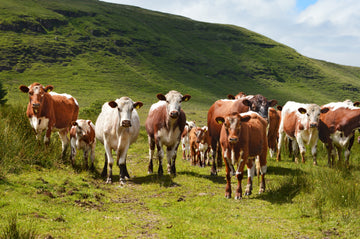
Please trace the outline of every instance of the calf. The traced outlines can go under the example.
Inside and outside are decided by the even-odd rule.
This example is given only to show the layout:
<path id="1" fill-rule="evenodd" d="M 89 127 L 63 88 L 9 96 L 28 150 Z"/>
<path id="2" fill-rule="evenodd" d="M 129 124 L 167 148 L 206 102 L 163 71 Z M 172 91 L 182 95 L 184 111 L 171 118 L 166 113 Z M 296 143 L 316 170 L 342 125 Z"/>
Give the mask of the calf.
<path id="1" fill-rule="evenodd" d="M 200 166 L 204 166 L 210 162 L 208 162 L 211 152 L 211 139 L 209 135 L 208 128 L 207 126 L 202 126 L 204 127 L 200 128 L 199 129 L 196 133 L 196 140 L 198 144 L 198 149 L 200 156 Z"/>
<path id="2" fill-rule="evenodd" d="M 315 104 L 305 104 L 289 101 L 283 106 L 281 113 L 281 120 L 279 128 L 279 136 L 277 157 L 277 161 L 281 161 L 281 149 L 284 139 L 285 134 L 292 141 L 294 153 L 296 156 L 298 153 L 298 148 L 300 148 L 301 157 L 304 164 L 305 162 L 305 154 L 306 150 L 305 146 L 306 144 L 310 145 L 313 158 L 313 164 L 316 165 L 317 143 L 319 138 L 318 131 L 319 118 L 321 113 L 326 111 L 321 110 L 319 106 Z M 294 161 L 298 162 L 297 155 Z"/>
<path id="3" fill-rule="evenodd" d="M 360 128 L 360 108 L 355 106 L 359 104 L 357 102 L 352 105 L 347 102 L 338 102 L 334 103 L 330 103 L 322 106 L 322 110 L 327 112 L 321 114 L 320 118 L 319 127 L 319 137 L 321 141 L 325 144 L 327 148 L 328 158 L 328 165 L 331 166 L 335 163 L 335 147 L 338 153 L 338 158 L 340 161 L 343 149 L 344 151 L 345 162 L 347 166 L 349 163 L 350 152 L 354 141 L 354 134 L 356 129 Z"/>
<path id="4" fill-rule="evenodd" d="M 226 176 L 227 182 L 225 194 L 226 198 L 231 198 L 231 184 L 230 165 L 237 165 L 236 176 L 238 180 L 238 186 L 236 190 L 235 199 L 242 199 L 242 188 L 241 183 L 243 176 L 243 171 L 246 163 L 248 170 L 248 180 L 245 195 L 251 195 L 252 191 L 252 185 L 255 168 L 252 158 L 255 158 L 260 163 L 261 181 L 259 193 L 265 192 L 265 176 L 267 169 L 267 164 L 266 160 L 267 152 L 267 137 L 266 135 L 267 121 L 257 113 L 253 112 L 248 112 L 246 113 L 233 113 L 223 117 L 217 117 L 217 122 L 222 125 L 220 140 L 221 147 L 226 168 Z"/>
<path id="5" fill-rule="evenodd" d="M 44 139 L 45 144 L 48 145 L 50 141 L 50 135 L 53 130 L 57 130 L 62 142 L 62 157 L 64 157 L 69 141 L 67 134 L 71 126 L 71 123 L 77 119 L 79 110 L 78 102 L 71 95 L 65 94 L 58 94 L 54 92 L 49 92 L 53 90 L 53 86 L 49 85 L 45 87 L 39 83 L 35 82 L 28 87 L 24 85 L 19 86 L 21 91 L 29 94 L 29 102 L 27 108 L 26 114 L 29 119 L 30 123 L 36 134 L 36 138 L 39 139 L 43 131 L 46 131 Z"/>
<path id="6" fill-rule="evenodd" d="M 196 126 L 194 121 L 186 121 L 186 123 L 183 131 L 181 136 L 182 150 L 183 154 L 183 159 L 189 160 L 190 158 L 190 150 L 189 137 L 189 133 L 192 128 Z"/>
<path id="7" fill-rule="evenodd" d="M 112 154 L 112 150 L 116 151 L 117 159 L 117 164 L 120 169 L 120 183 L 125 183 L 125 177 L 130 178 L 126 165 L 126 157 L 130 145 L 135 142 L 139 134 L 140 126 L 140 122 L 138 114 L 136 110 L 143 106 L 143 102 L 134 102 L 128 97 L 122 97 L 114 101 L 107 102 L 102 106 L 102 110 L 97 119 L 95 128 L 96 138 L 104 145 L 105 151 L 105 159 L 104 168 L 102 174 L 103 176 L 107 175 L 106 183 L 112 183 L 112 169 L 114 161 Z"/>
<path id="8" fill-rule="evenodd" d="M 267 134 L 268 140 L 268 144 L 270 155 L 270 157 L 274 157 L 277 148 L 278 138 L 279 136 L 278 131 L 281 119 L 281 114 L 282 106 L 277 106 L 278 111 L 273 108 L 269 108 L 269 114 L 268 112 L 269 117 L 269 121 Z"/>
<path id="9" fill-rule="evenodd" d="M 189 135 L 190 154 L 190 161 L 191 165 L 200 165 L 200 156 L 199 147 L 199 143 L 197 139 L 197 136 L 198 132 L 202 129 L 199 127 L 194 127 L 190 130 Z"/>
<path id="10" fill-rule="evenodd" d="M 145 127 L 148 135 L 149 147 L 149 159 L 148 172 L 153 173 L 153 157 L 155 150 L 155 146 L 157 147 L 159 163 L 158 174 L 163 175 L 162 161 L 164 153 L 162 148 L 164 144 L 167 148 L 167 169 L 170 174 L 176 175 L 176 169 L 175 164 L 177 149 L 179 145 L 182 133 L 184 129 L 186 121 L 186 117 L 184 112 L 181 108 L 181 102 L 186 102 L 192 97 L 189 95 L 183 95 L 176 91 L 170 91 L 165 95 L 161 94 L 157 94 L 157 97 L 160 101 L 152 105 L 145 123 Z"/>
<path id="11" fill-rule="evenodd" d="M 88 156 L 90 152 L 91 165 L 90 170 L 94 170 L 95 169 L 94 165 L 95 153 L 96 142 L 95 135 L 95 127 L 93 123 L 89 120 L 78 119 L 78 120 L 73 122 L 70 131 L 70 139 L 71 151 L 70 160 L 74 167 L 75 163 L 76 149 L 83 149 L 83 156 L 84 160 L 85 168 L 88 169 Z"/>

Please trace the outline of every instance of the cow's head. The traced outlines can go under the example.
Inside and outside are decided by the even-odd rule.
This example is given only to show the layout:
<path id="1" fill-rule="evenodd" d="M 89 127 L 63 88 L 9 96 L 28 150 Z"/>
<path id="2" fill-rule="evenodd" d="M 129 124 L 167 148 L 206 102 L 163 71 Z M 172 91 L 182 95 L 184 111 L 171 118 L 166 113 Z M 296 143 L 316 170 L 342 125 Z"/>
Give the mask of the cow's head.
<path id="1" fill-rule="evenodd" d="M 34 114 L 36 115 L 40 112 L 41 112 L 42 105 L 46 94 L 54 89 L 52 85 L 49 85 L 45 87 L 39 83 L 37 83 L 35 82 L 28 87 L 24 85 L 20 85 L 19 89 L 23 92 L 29 94 L 29 103 L 32 108 Z"/>
<path id="2" fill-rule="evenodd" d="M 115 100 L 117 101 L 111 101 L 108 103 L 110 107 L 115 108 L 117 108 L 119 116 L 120 121 L 119 119 L 120 126 L 125 127 L 132 127 L 131 123 L 132 113 L 134 109 L 138 109 L 142 107 L 143 103 L 138 101 L 134 103 L 129 97 L 120 97 L 122 98 Z"/>
<path id="3" fill-rule="evenodd" d="M 176 119 L 179 117 L 181 108 L 181 102 L 185 102 L 189 100 L 192 97 L 189 95 L 184 95 L 184 96 L 180 93 L 176 91 L 172 90 L 174 91 L 170 91 L 165 95 L 161 94 L 157 94 L 157 98 L 162 101 L 166 101 L 167 107 L 167 112 L 170 118 Z"/>
<path id="4" fill-rule="evenodd" d="M 79 139 L 80 137 L 80 139 L 85 137 L 90 133 L 92 125 L 92 121 L 91 120 L 87 120 L 79 119 L 77 120 L 72 122 L 72 126 L 76 127 L 76 134 Z"/>
<path id="5" fill-rule="evenodd" d="M 315 104 L 309 104 L 306 108 L 306 109 L 302 107 L 298 108 L 298 112 L 301 114 L 306 115 L 307 121 L 309 125 L 310 128 L 317 128 L 319 123 L 320 115 L 321 113 L 325 113 L 329 110 L 327 108 L 321 109 L 320 106 L 319 106 Z"/>
<path id="6" fill-rule="evenodd" d="M 215 121 L 219 124 L 223 124 L 223 126 L 225 129 L 228 141 L 230 144 L 234 144 L 238 142 L 239 141 L 239 137 L 241 130 L 241 124 L 244 122 L 248 122 L 252 116 L 248 115 L 241 116 L 240 113 L 233 113 L 231 114 L 230 114 L 225 117 L 217 117 Z"/>
<path id="7" fill-rule="evenodd" d="M 268 111 L 269 107 L 272 107 L 276 105 L 277 104 L 277 100 L 272 100 L 268 101 L 265 97 L 259 94 L 254 96 L 248 96 L 244 98 L 247 98 L 243 100 L 243 104 L 249 106 L 249 110 L 256 112 L 261 116 L 267 120 L 268 120 Z"/>
<path id="8" fill-rule="evenodd" d="M 239 92 L 238 94 L 234 96 L 235 95 L 229 94 L 228 93 L 227 98 L 230 99 L 240 99 L 247 96 L 246 95 L 244 92 Z"/>
<path id="9" fill-rule="evenodd" d="M 196 133 L 195 132 L 196 137 L 196 141 L 197 143 L 201 143 L 203 144 L 205 143 L 206 135 L 208 132 L 208 128 L 207 126 L 200 127 L 198 127 Z"/>

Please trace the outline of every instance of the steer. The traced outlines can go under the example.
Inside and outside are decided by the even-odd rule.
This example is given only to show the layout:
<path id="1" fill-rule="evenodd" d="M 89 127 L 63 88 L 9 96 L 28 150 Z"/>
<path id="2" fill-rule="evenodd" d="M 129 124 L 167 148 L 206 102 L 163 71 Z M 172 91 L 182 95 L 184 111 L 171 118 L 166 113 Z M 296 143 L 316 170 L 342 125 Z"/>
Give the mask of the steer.
<path id="1" fill-rule="evenodd" d="M 252 191 L 252 185 L 255 169 L 252 158 L 256 158 L 256 161 L 260 163 L 261 180 L 259 193 L 265 192 L 265 176 L 267 169 L 267 164 L 266 160 L 267 152 L 267 137 L 266 135 L 267 121 L 257 113 L 251 111 L 244 113 L 233 113 L 223 117 L 217 117 L 217 122 L 223 125 L 221 131 L 220 140 L 224 161 L 226 168 L 226 176 L 227 182 L 226 186 L 225 197 L 231 198 L 231 184 L 230 165 L 234 165 L 237 166 L 236 175 L 238 182 L 238 186 L 235 195 L 235 199 L 242 199 L 242 188 L 241 183 L 243 176 L 243 171 L 246 163 L 248 170 L 248 180 L 245 195 L 251 195 Z"/>
<path id="2" fill-rule="evenodd" d="M 278 132 L 279 127 L 281 119 L 281 114 L 282 106 L 279 106 L 278 104 L 277 108 L 278 110 L 273 109 L 275 108 L 269 108 L 269 120 L 267 136 L 268 138 L 268 145 L 269 149 L 270 157 L 274 157 L 277 149 L 278 137 L 279 137 Z"/>
<path id="3" fill-rule="evenodd" d="M 360 108 L 356 106 L 360 103 L 349 104 L 349 102 L 338 102 L 334 103 L 330 103 L 322 106 L 321 109 L 328 112 L 321 114 L 320 118 L 319 127 L 319 137 L 321 141 L 325 144 L 327 148 L 328 158 L 328 165 L 332 167 L 335 162 L 335 147 L 338 153 L 338 158 L 340 161 L 342 152 L 344 149 L 345 164 L 346 162 L 347 167 L 349 163 L 350 151 L 354 141 L 354 136 L 355 130 L 360 128 Z"/>
<path id="4" fill-rule="evenodd" d="M 44 141 L 47 146 L 50 142 L 50 135 L 53 130 L 57 130 L 62 142 L 62 158 L 64 158 L 69 141 L 67 134 L 71 126 L 71 123 L 77 119 L 79 110 L 78 102 L 71 95 L 65 94 L 58 94 L 52 91 L 54 87 L 51 84 L 45 87 L 39 83 L 35 82 L 28 87 L 22 84 L 19 88 L 23 93 L 28 93 L 29 97 L 29 102 L 27 108 L 26 114 L 29 119 L 30 123 L 36 134 L 36 138 L 39 139 L 43 131 L 46 131 Z"/>
<path id="5" fill-rule="evenodd" d="M 152 105 L 150 109 L 145 123 L 145 127 L 148 135 L 149 147 L 149 159 L 148 172 L 153 173 L 153 158 L 155 150 L 155 146 L 157 147 L 159 164 L 158 175 L 163 175 L 162 160 L 164 156 L 163 145 L 165 145 L 167 149 L 167 169 L 170 174 L 176 175 L 176 171 L 175 164 L 177 149 L 179 145 L 182 133 L 184 129 L 186 121 L 186 116 L 184 112 L 181 108 L 181 102 L 186 102 L 192 97 L 189 95 L 183 95 L 176 91 L 170 91 L 165 95 L 161 94 L 157 94 L 157 97 L 160 101 Z"/>
<path id="6" fill-rule="evenodd" d="M 95 133 L 95 127 L 91 120 L 78 119 L 78 120 L 73 122 L 70 131 L 70 137 L 71 151 L 70 160 L 74 167 L 75 163 L 76 149 L 83 149 L 83 156 L 84 160 L 85 168 L 88 169 L 88 156 L 90 152 L 91 165 L 90 170 L 94 170 L 95 169 L 94 165 L 95 153 L 96 142 Z"/>
<path id="7" fill-rule="evenodd" d="M 277 161 L 281 161 L 281 148 L 284 142 L 284 138 L 285 134 L 292 142 L 292 148 L 296 156 L 295 161 L 298 162 L 297 153 L 298 155 L 298 146 L 300 149 L 301 156 L 303 164 L 305 162 L 305 154 L 306 150 L 305 145 L 307 144 L 311 147 L 311 151 L 313 158 L 313 164 L 317 165 L 316 157 L 317 151 L 317 145 L 319 137 L 318 132 L 318 127 L 320 114 L 326 111 L 321 110 L 319 106 L 315 104 L 305 104 L 289 101 L 283 106 L 281 113 L 281 120 L 279 128 L 279 136 L 277 157 Z"/>
<path id="8" fill-rule="evenodd" d="M 122 97 L 114 101 L 107 102 L 102 106 L 102 110 L 97 119 L 95 128 L 96 138 L 104 145 L 105 151 L 105 161 L 102 176 L 107 176 L 106 183 L 112 183 L 112 169 L 114 161 L 112 154 L 112 150 L 116 151 L 117 159 L 117 164 L 120 169 L 120 182 L 121 184 L 125 183 L 125 177 L 130 178 L 126 165 L 126 157 L 130 145 L 135 142 L 139 134 L 140 126 L 140 122 L 138 114 L 136 110 L 142 107 L 143 103 L 138 101 L 134 103 L 129 97 Z"/>
<path id="9" fill-rule="evenodd" d="M 246 96 L 241 91 L 235 98 L 234 100 L 230 99 L 220 100 L 216 101 L 209 109 L 207 117 L 207 124 L 209 132 L 211 139 L 211 145 L 213 152 L 213 163 L 211 171 L 212 176 L 217 174 L 216 170 L 215 159 L 217 154 L 218 164 L 221 164 L 221 154 L 218 145 L 220 136 L 221 126 L 216 121 L 216 117 L 223 117 L 228 114 L 235 112 L 240 113 L 246 112 L 250 110 L 259 113 L 263 118 L 268 119 L 268 108 L 276 105 L 278 101 L 274 100 L 268 101 L 264 96 L 260 95 L 254 95 Z"/>
<path id="10" fill-rule="evenodd" d="M 189 133 L 192 128 L 196 126 L 194 121 L 186 121 L 185 127 L 183 131 L 181 136 L 181 140 L 183 156 L 182 156 L 184 160 L 189 160 L 190 158 L 190 150 L 189 137 Z"/>

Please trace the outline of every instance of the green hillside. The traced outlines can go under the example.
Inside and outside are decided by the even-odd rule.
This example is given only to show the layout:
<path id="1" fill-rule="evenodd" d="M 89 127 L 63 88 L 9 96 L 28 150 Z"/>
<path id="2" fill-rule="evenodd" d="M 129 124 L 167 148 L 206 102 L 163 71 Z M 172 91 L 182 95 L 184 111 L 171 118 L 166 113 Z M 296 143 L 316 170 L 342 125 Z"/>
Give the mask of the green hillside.
<path id="1" fill-rule="evenodd" d="M 134 99 L 143 101 L 147 107 L 156 100 L 154 94 L 172 89 L 192 95 L 192 103 L 205 110 L 217 99 L 242 91 L 248 94 L 262 94 L 269 98 L 278 100 L 281 104 L 288 100 L 295 100 L 305 102 L 326 103 L 333 100 L 356 99 L 360 88 L 360 68 L 337 65 L 305 57 L 288 47 L 249 30 L 236 26 L 204 23 L 178 16 L 156 12 L 130 6 L 113 4 L 92 0 L 2 0 L 0 11 L 0 77 L 8 91 L 8 102 L 25 102 L 28 98 L 19 94 L 18 86 L 36 81 L 45 84 L 53 84 L 56 92 L 66 92 L 76 96 L 82 109 L 99 105 L 107 100 L 127 95 Z"/>

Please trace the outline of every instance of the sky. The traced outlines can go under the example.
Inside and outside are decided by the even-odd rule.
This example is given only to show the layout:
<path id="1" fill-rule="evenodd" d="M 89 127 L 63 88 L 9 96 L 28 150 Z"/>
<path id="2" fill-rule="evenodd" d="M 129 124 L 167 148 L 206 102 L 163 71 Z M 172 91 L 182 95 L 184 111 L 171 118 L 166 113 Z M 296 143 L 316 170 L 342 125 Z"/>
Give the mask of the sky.
<path id="1" fill-rule="evenodd" d="M 212 23 L 229 24 L 235 25 L 256 32 L 292 48 L 302 55 L 313 58 L 339 64 L 360 67 L 360 0 L 170 0 L 101 0 L 108 2 L 136 6 L 143 8 L 182 16 L 190 18 L 194 20 Z"/>

